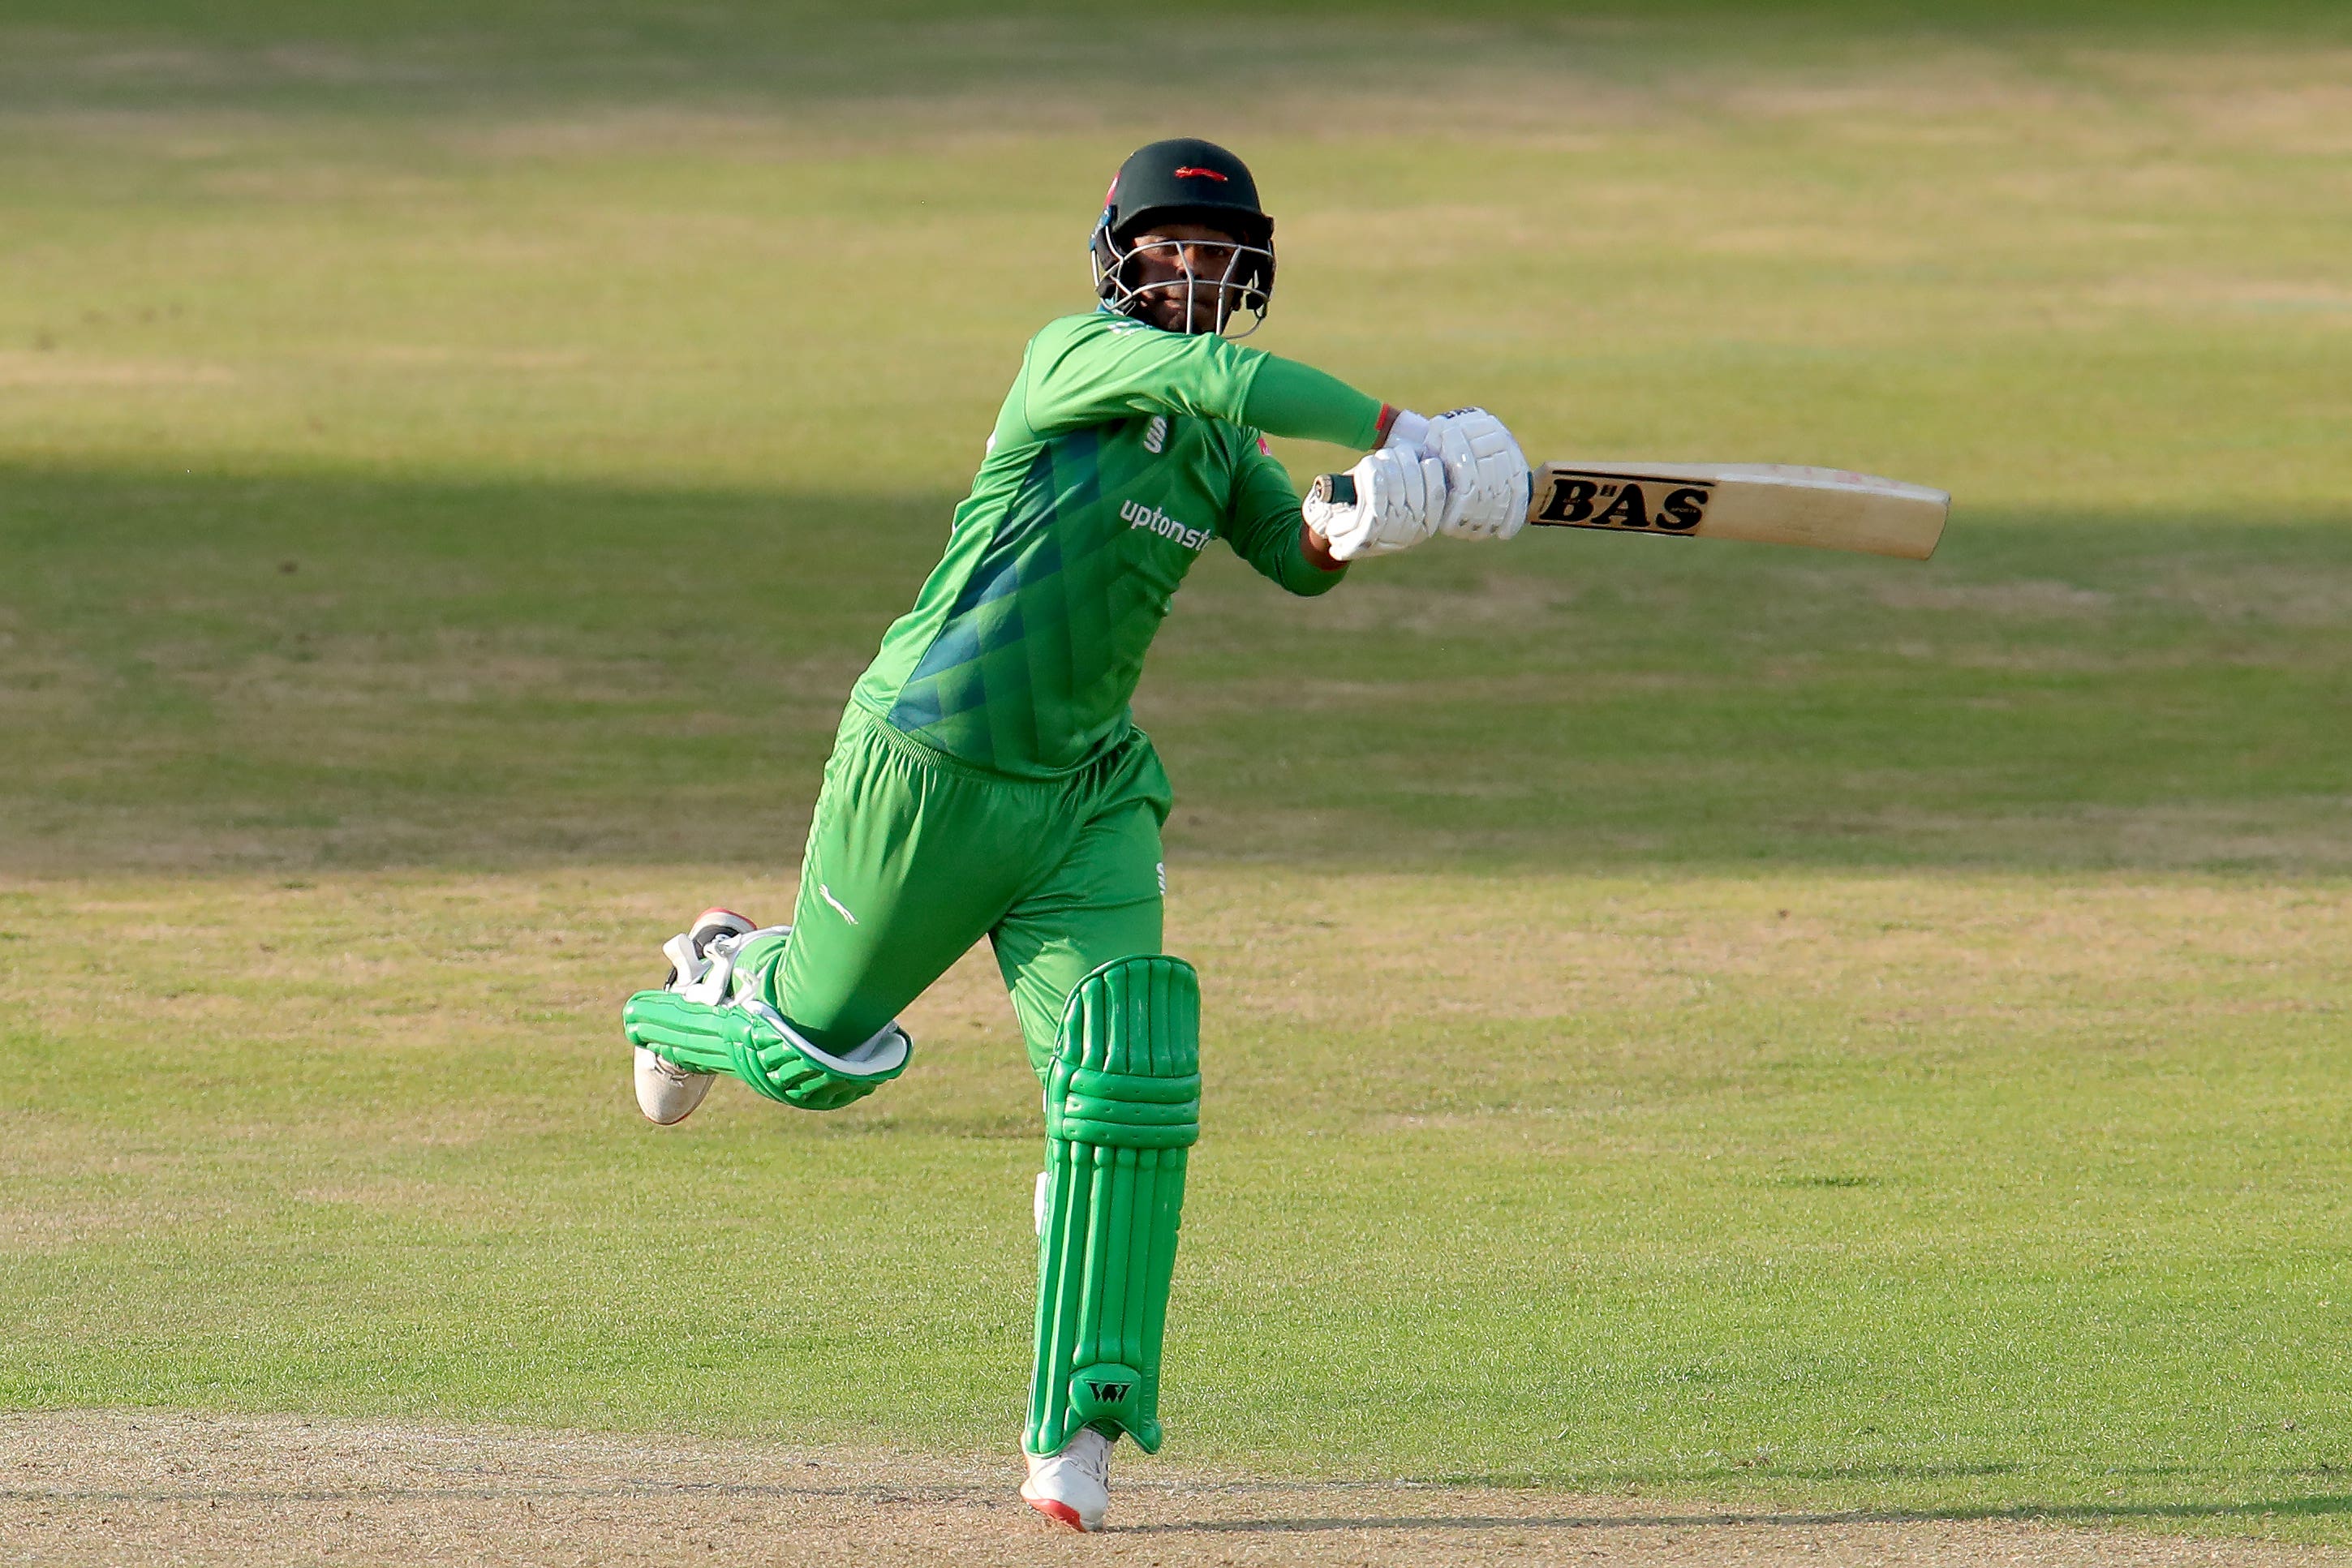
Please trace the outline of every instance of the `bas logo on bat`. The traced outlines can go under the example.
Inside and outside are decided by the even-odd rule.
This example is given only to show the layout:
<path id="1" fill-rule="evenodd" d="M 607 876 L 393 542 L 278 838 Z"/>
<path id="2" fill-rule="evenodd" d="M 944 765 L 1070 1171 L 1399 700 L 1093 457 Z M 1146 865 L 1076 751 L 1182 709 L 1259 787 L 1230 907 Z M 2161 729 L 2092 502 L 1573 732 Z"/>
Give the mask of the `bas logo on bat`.
<path id="1" fill-rule="evenodd" d="M 1713 492 L 1712 484 L 1652 477 L 1612 476 L 1553 468 L 1548 475 L 1550 487 L 1543 506 L 1528 518 L 1534 524 L 1622 529 L 1654 529 L 1671 534 L 1689 534 L 1702 524 Z M 1654 511 L 1646 485 L 1658 493 Z"/>

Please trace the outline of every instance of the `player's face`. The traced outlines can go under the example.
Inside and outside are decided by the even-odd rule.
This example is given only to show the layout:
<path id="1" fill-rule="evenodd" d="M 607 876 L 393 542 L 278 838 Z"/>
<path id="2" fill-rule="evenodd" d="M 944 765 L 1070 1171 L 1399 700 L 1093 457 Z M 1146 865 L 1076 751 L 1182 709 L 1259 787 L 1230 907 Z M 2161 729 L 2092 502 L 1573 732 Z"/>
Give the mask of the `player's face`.
<path id="1" fill-rule="evenodd" d="M 1168 223 L 1139 235 L 1130 243 L 1130 276 L 1137 288 L 1141 318 L 1161 329 L 1185 333 L 1217 332 L 1242 302 L 1242 290 L 1237 281 L 1244 270 L 1235 235 L 1208 225 Z"/>

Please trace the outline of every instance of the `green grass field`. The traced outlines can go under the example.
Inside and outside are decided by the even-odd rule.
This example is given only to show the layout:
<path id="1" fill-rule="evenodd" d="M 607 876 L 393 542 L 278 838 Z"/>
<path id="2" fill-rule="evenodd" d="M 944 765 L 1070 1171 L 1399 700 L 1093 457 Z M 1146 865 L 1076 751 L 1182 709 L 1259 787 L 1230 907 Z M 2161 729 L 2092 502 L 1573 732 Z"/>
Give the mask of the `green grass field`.
<path id="1" fill-rule="evenodd" d="M 846 685 L 929 566 L 1026 334 L 1086 299 L 1082 238 L 1108 170 L 1145 137 L 1197 129 L 1248 155 L 1281 218 L 1282 289 L 1264 342 L 1414 407 L 1486 402 L 1546 455 L 1825 462 L 1941 484 L 1960 504 L 1931 565 L 1582 536 L 1417 551 L 1301 604 L 1213 556 L 1182 595 L 1137 705 L 1176 778 L 1170 942 L 1206 973 L 1211 1095 L 1170 1343 L 1171 1453 L 1285 1474 L 1473 1479 L 1955 1514 L 2002 1512 L 2352 1544 L 2352 24 L 2320 8 L 1900 6 L 1457 7 L 1452 21 L 1322 5 L 1173 39 L 1089 7 L 991 16 L 653 5 L 316 7 L 26 1 L 0 24 L 0 1406 L 168 1406 L 686 1429 L 968 1452 L 1010 1447 L 1025 1375 L 1035 1090 L 983 958 L 919 1005 L 916 1071 L 839 1115 L 787 1115 L 727 1085 L 687 1128 L 650 1131 L 629 1103 L 614 1010 L 679 918 L 714 898 L 781 912 Z M 1285 448 L 1302 478 L 1339 455 Z"/>

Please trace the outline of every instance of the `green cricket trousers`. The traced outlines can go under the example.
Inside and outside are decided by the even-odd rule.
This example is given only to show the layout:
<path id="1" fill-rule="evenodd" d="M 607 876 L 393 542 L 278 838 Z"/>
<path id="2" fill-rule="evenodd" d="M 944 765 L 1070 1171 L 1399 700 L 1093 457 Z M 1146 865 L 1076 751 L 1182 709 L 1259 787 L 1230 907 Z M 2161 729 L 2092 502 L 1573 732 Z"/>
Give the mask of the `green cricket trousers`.
<path id="1" fill-rule="evenodd" d="M 765 954 L 747 946 L 737 971 L 759 973 L 766 1001 L 822 1049 L 845 1053 L 877 1033 L 983 936 L 989 937 L 1020 1021 L 1034 1071 L 1047 1077 L 1070 991 L 1089 973 L 1111 960 L 1161 951 L 1164 883 L 1160 831 L 1172 803 L 1169 782 L 1148 737 L 1135 729 L 1090 763 L 1065 777 L 1032 781 L 988 772 L 912 738 L 853 703 L 839 729 L 812 825 L 791 935 Z"/>
<path id="2" fill-rule="evenodd" d="M 908 1048 L 893 1019 L 983 935 L 992 940 L 1045 1097 L 1045 1166 L 1037 1192 L 1040 1266 L 1035 1360 L 1024 1445 L 1030 1455 L 1057 1454 L 1083 1426 L 1158 1450 L 1163 1436 L 1157 1411 L 1161 1344 L 1191 1145 L 1199 1138 L 1198 985 L 1191 966 L 1160 953 L 1163 895 L 1160 833 L 1170 808 L 1169 783 L 1147 737 L 1133 730 L 1071 775 L 1032 781 L 990 773 L 936 751 L 852 705 L 824 774 L 791 933 L 753 938 L 735 953 L 728 998 L 704 1001 L 664 989 L 633 995 L 623 1012 L 630 1040 L 694 1071 L 732 1072 L 771 1097 L 814 1110 L 845 1105 L 904 1069 Z"/>

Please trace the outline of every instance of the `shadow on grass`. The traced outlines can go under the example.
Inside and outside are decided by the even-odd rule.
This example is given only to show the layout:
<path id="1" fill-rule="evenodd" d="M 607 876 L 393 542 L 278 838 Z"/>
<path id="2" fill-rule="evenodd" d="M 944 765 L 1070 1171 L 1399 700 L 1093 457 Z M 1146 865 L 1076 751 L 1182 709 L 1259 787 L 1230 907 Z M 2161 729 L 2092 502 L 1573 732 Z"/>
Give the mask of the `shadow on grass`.
<path id="1" fill-rule="evenodd" d="M 1776 1527 L 1802 1528 L 1943 1522 L 2057 1522 L 2090 1525 L 2163 1521 L 2206 1521 L 2223 1525 L 2283 1514 L 2308 1517 L 2352 1513 L 2352 1495 L 2327 1495 L 2228 1505 L 2185 1504 L 1967 1507 L 1910 1511 L 1725 1511 L 1669 1513 L 1313 1517 L 1186 1521 L 1122 1527 L 1121 1533 L 1188 1535 L 1346 1533 L 1406 1530 L 1462 1531 L 1555 1530 L 1603 1531 L 1633 1529 Z"/>
<path id="2" fill-rule="evenodd" d="M 2230 1504 L 2189 1503 L 1960 1506 L 1919 1509 L 1622 1511 L 1604 1513 L 1278 1515 L 1121 1525 L 1116 1532 L 1132 1535 L 1270 1535 L 1430 1531 L 1614 1531 L 1663 1529 L 1797 1528 L 2001 1521 L 2097 1524 L 2164 1521 L 2200 1521 L 2226 1525 L 2269 1517 L 2321 1517 L 2352 1513 L 2352 1494 L 2321 1494 Z M 622 1480 L 598 1484 L 559 1483 L 515 1487 L 476 1484 L 315 1487 L 0 1488 L 0 1502 L 132 1504 L 281 1505 L 424 1500 L 604 1500 L 692 1496 L 786 1500 L 805 1499 L 898 1503 L 970 1503 L 999 1500 L 999 1486 L 927 1483 L 898 1485 Z M 1185 1483 L 1186 1495 L 1354 1490 L 1324 1482 L 1252 1482 L 1229 1485 Z M 1365 1491 L 1394 1490 L 1372 1483 Z"/>
<path id="3" fill-rule="evenodd" d="M 954 0 L 890 0 L 866 5 L 592 0 L 555 6 L 530 0 L 424 0 L 399 5 L 320 7 L 293 0 L 20 0 L 10 8 L 19 67 L 0 73 L 7 97 L 30 109 L 272 110 L 341 116 L 576 111 L 612 105 L 829 106 L 919 81 L 923 97 L 1051 89 L 1063 108 L 1122 113 L 1116 67 L 1147 50 L 1163 78 L 1186 79 L 1190 91 L 1253 100 L 1294 81 L 1303 57 L 1356 79 L 1393 75 L 1406 49 L 1414 67 L 1490 64 L 1503 40 L 1524 65 L 1609 77 L 1655 69 L 1660 45 L 1671 47 L 1674 68 L 1887 41 L 1916 47 L 1953 39 L 2028 48 L 2053 37 L 2076 41 L 2279 37 L 2315 44 L 2346 37 L 2342 9 L 2323 0 L 2146 0 L 2124 12 L 2099 0 L 1477 0 L 1448 9 L 1449 29 L 1433 35 L 1410 0 L 1218 0 L 1208 8 L 1246 16 L 1260 47 L 1236 53 L 1220 29 L 1182 36 L 1074 0 L 1028 0 L 987 7 L 984 18 Z"/>
<path id="4" fill-rule="evenodd" d="M 1323 601 L 1292 601 L 1213 549 L 1181 595 L 1136 705 L 1178 780 L 1177 852 L 1351 867 L 2111 867 L 2277 873 L 2352 871 L 2343 779 L 2352 776 L 2352 729 L 2313 721 L 2352 706 L 2352 532 L 2344 520 L 2095 515 L 1967 515 L 1927 565 L 1727 545 L 1547 538 L 1496 555 L 1440 549 L 1378 565 Z M 11 613 L 0 657 L 12 765 L 0 779 L 0 870 L 21 873 L 720 861 L 789 868 L 845 692 L 931 565 L 953 497 L 16 469 L 0 473 Z"/>
<path id="5" fill-rule="evenodd" d="M 2352 1495 L 2330 1494 L 2234 1504 L 2183 1504 L 1960 1507 L 1912 1510 L 1733 1510 L 1614 1513 L 1275 1515 L 1118 1525 L 1113 1533 L 1136 1536 L 1291 1536 L 1424 1532 L 1583 1531 L 1597 1534 L 1631 1531 L 1715 1529 L 1801 1529 L 2001 1522 L 2094 1526 L 2185 1522 L 2232 1527 L 2280 1517 L 2317 1518 L 2352 1513 Z M 751 1500 L 821 1500 L 903 1506 L 911 1503 L 977 1504 L 1002 1500 L 1000 1487 L 896 1487 L 687 1482 L 626 1482 L 604 1485 L 545 1485 L 524 1488 L 425 1485 L 338 1488 L 0 1489 L 0 1503 L 225 1506 L 535 1500 L 619 1501 L 701 1496 Z"/>

